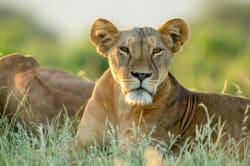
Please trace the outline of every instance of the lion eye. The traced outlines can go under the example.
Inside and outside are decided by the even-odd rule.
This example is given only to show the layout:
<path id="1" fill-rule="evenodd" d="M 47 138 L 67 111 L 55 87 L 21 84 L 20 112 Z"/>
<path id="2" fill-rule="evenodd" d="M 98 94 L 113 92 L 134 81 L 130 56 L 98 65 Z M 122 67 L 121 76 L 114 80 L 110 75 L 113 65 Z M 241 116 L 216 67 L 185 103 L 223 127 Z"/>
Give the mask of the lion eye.
<path id="1" fill-rule="evenodd" d="M 119 50 L 124 53 L 129 54 L 130 52 L 128 47 L 119 47 Z"/>
<path id="2" fill-rule="evenodd" d="M 160 48 L 156 48 L 154 49 L 153 50 L 152 54 L 158 54 L 162 52 L 164 50 Z"/>

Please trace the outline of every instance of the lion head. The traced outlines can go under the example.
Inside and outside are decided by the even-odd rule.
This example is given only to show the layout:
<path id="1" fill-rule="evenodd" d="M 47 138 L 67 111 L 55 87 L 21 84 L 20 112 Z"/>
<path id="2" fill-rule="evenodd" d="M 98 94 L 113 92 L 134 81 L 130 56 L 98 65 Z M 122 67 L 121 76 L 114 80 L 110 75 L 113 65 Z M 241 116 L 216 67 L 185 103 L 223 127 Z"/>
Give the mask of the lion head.
<path id="1" fill-rule="evenodd" d="M 163 22 L 158 30 L 148 27 L 135 28 L 127 30 L 119 31 L 113 23 L 104 19 L 99 19 L 94 22 L 91 28 L 90 33 L 91 39 L 96 46 L 98 52 L 102 55 L 108 57 L 111 72 L 114 78 L 119 84 L 128 104 L 132 104 L 147 105 L 152 103 L 153 99 L 168 76 L 168 72 L 171 59 L 176 52 L 180 50 L 182 46 L 189 36 L 189 32 L 187 24 L 181 19 L 177 18 L 178 19 L 173 19 Z"/>

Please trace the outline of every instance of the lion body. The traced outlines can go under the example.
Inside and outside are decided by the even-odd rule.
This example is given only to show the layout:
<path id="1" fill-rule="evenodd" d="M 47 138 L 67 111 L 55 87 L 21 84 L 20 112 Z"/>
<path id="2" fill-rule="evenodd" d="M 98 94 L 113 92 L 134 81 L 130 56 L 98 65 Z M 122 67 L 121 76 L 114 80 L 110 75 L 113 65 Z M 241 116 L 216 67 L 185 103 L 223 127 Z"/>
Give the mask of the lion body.
<path id="1" fill-rule="evenodd" d="M 164 22 L 158 30 L 146 27 L 138 28 L 122 31 L 118 31 L 116 27 L 110 22 L 103 19 L 99 19 L 91 26 L 90 37 L 96 46 L 99 53 L 108 58 L 110 67 L 97 82 L 92 95 L 87 104 L 77 132 L 75 145 L 78 147 L 82 146 L 87 147 L 96 141 L 101 144 L 103 140 L 110 142 L 106 136 L 109 129 L 108 125 L 112 125 L 118 135 L 120 146 L 135 141 L 131 128 L 135 127 L 143 133 L 149 133 L 153 130 L 153 138 L 169 142 L 169 132 L 178 137 L 178 144 L 182 144 L 189 138 L 195 138 L 196 126 L 202 126 L 207 124 L 208 117 L 212 118 L 212 126 L 221 121 L 224 133 L 228 136 L 223 137 L 222 141 L 227 141 L 229 137 L 237 141 L 241 139 L 243 128 L 245 138 L 250 139 L 249 135 L 250 127 L 250 114 L 248 110 L 250 103 L 249 99 L 220 94 L 193 92 L 186 89 L 180 85 L 169 71 L 170 62 L 175 53 L 179 51 L 184 42 L 188 39 L 188 27 L 184 21 L 180 19 L 175 19 Z M 218 133 L 215 132 L 213 136 L 215 140 Z"/>
<path id="2" fill-rule="evenodd" d="M 250 107 L 250 99 L 228 95 L 212 93 L 193 92 L 186 89 L 179 84 L 173 76 L 169 72 L 169 84 L 161 89 L 161 92 L 155 96 L 153 103 L 149 105 L 132 105 L 125 102 L 125 97 L 121 90 L 120 85 L 114 80 L 110 71 L 107 71 L 97 82 L 93 94 L 88 103 L 85 112 L 78 129 L 77 142 L 77 146 L 83 145 L 88 146 L 92 144 L 94 139 L 101 142 L 108 129 L 107 122 L 111 125 L 116 127 L 120 139 L 120 144 L 136 141 L 132 139 L 134 133 L 130 130 L 134 125 L 140 127 L 140 131 L 144 133 L 150 133 L 153 131 L 152 137 L 159 140 L 163 140 L 168 143 L 170 140 L 169 133 L 179 137 L 177 144 L 182 145 L 189 137 L 194 139 L 195 135 L 196 127 L 200 127 L 208 123 L 208 118 L 212 118 L 212 122 L 211 127 L 219 122 L 223 123 L 223 132 L 227 134 L 236 141 L 242 140 L 241 133 L 243 128 L 245 128 L 244 133 L 247 134 L 247 139 L 250 139 L 249 133 L 250 131 L 250 118 L 243 122 L 246 117 L 250 117 L 250 111 L 246 111 L 248 104 Z M 221 140 L 227 141 L 229 137 L 226 137 Z M 217 137 L 215 134 L 214 138 L 216 141 Z M 204 108 L 201 104 L 202 104 L 206 107 Z"/>
<path id="3" fill-rule="evenodd" d="M 17 54 L 13 54 L 0 59 L 0 113 L 6 115 L 11 118 L 16 115 L 17 121 L 25 123 L 29 125 L 34 122 L 37 124 L 46 124 L 52 122 L 53 119 L 60 118 L 60 124 L 64 123 L 63 116 L 59 117 L 60 113 L 64 114 L 65 112 L 68 116 L 73 118 L 75 116 L 80 117 L 87 101 L 91 95 L 94 85 L 93 83 L 73 76 L 63 71 L 51 68 L 42 67 L 32 58 Z"/>

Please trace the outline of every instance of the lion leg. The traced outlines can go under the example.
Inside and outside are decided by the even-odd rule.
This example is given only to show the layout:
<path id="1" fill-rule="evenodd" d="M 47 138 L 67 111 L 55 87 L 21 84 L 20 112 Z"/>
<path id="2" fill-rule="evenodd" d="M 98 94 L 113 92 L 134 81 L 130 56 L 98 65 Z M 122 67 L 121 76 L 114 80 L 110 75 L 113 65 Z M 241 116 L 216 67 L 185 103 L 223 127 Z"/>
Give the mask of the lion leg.
<path id="1" fill-rule="evenodd" d="M 74 147 L 77 149 L 81 148 L 80 149 L 84 148 L 86 150 L 91 146 L 97 144 L 102 146 L 103 144 L 105 145 L 108 141 L 107 133 L 108 129 L 109 122 L 108 119 L 108 115 L 96 101 L 92 99 L 91 101 L 90 99 L 85 110 L 79 126 L 78 125 L 77 133 L 74 140 Z"/>

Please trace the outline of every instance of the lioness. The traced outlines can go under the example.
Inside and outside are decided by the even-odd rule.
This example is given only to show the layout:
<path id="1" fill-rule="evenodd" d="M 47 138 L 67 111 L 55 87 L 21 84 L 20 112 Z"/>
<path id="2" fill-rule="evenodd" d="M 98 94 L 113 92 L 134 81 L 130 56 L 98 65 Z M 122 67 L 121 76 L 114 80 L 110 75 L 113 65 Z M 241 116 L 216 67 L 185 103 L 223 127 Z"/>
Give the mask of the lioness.
<path id="1" fill-rule="evenodd" d="M 112 124 L 118 135 L 120 146 L 134 141 L 134 137 L 131 129 L 134 125 L 143 132 L 148 133 L 154 128 L 152 137 L 169 143 L 169 132 L 178 137 L 177 144 L 183 144 L 187 139 L 195 137 L 195 129 L 197 125 L 203 125 L 207 123 L 206 109 L 209 116 L 213 117 L 213 124 L 221 121 L 224 125 L 224 132 L 237 141 L 241 138 L 241 132 L 244 127 L 245 136 L 249 141 L 250 121 L 250 114 L 247 110 L 250 104 L 250 100 L 246 98 L 236 97 L 228 95 L 209 93 L 193 92 L 184 88 L 169 71 L 170 62 L 174 54 L 178 52 L 189 37 L 189 30 L 187 24 L 181 19 L 178 18 L 163 22 L 158 30 L 149 27 L 135 28 L 123 31 L 119 31 L 113 23 L 104 19 L 99 19 L 94 22 L 90 31 L 90 36 L 97 49 L 100 54 L 108 58 L 110 68 L 107 70 L 97 82 L 92 95 L 87 104 L 79 126 L 75 140 L 76 147 L 87 147 L 95 142 L 102 144 L 104 139 L 108 143 L 108 137 L 104 137 L 107 133 L 108 127 L 106 126 Z M 222 141 L 226 141 L 228 137 L 226 135 Z M 214 133 L 215 139 L 217 133 Z"/>
<path id="2" fill-rule="evenodd" d="M 29 127 L 33 121 L 37 124 L 50 122 L 54 119 L 59 117 L 59 113 L 67 113 L 69 117 L 77 116 L 81 117 L 84 108 L 87 101 L 91 95 L 94 85 L 94 83 L 75 77 L 63 71 L 51 68 L 41 67 L 32 57 L 28 57 L 18 54 L 14 54 L 5 56 L 0 59 L 0 115 L 4 114 L 11 119 L 16 115 L 17 121 L 26 123 Z M 63 122 L 63 117 L 62 115 L 59 121 L 62 125 Z"/>

